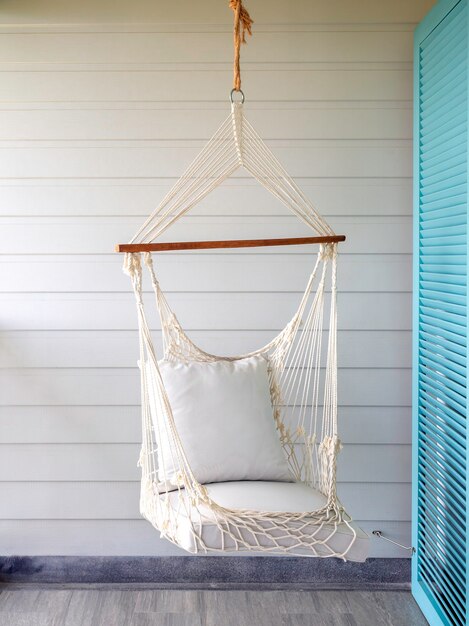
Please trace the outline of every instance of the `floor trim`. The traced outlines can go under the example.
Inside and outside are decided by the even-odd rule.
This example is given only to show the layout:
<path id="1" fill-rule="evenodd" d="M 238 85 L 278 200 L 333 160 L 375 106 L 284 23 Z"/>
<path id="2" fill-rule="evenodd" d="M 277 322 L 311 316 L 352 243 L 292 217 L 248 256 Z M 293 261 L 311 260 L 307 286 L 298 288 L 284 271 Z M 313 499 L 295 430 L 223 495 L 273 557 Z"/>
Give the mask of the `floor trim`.
<path id="1" fill-rule="evenodd" d="M 47 585 L 84 587 L 88 585 L 127 586 L 160 588 L 197 589 L 346 589 L 374 590 L 381 589 L 410 589 L 410 558 L 385 559 L 381 558 L 368 559 L 365 563 L 344 562 L 337 559 L 325 559 L 293 557 L 247 557 L 225 556 L 129 557 L 21 556 L 0 557 L 0 583 L 11 585 Z"/>

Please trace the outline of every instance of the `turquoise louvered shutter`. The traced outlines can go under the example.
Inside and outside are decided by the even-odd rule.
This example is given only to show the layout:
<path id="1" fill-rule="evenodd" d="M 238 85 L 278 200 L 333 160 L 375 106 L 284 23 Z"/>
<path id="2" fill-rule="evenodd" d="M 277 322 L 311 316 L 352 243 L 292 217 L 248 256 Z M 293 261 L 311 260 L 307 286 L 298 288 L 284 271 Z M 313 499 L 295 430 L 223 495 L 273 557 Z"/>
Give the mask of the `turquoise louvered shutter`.
<path id="1" fill-rule="evenodd" d="M 413 593 L 431 625 L 464 625 L 468 622 L 467 603 L 467 441 L 466 413 L 467 344 L 467 224 L 468 80 L 468 13 L 467 0 L 439 2 L 418 28 L 415 39 L 415 88 L 414 169 L 415 187 L 414 210 L 414 262 L 415 290 L 414 313 L 413 484 L 413 544 L 417 550 L 413 558 L 412 585 Z"/>

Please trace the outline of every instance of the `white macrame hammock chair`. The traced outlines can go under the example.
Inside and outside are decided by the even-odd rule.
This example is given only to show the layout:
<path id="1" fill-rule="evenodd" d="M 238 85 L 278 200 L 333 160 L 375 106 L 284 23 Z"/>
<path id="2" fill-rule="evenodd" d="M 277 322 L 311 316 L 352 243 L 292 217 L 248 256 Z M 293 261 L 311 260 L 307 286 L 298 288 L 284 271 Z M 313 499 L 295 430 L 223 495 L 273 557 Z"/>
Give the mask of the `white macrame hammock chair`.
<path id="1" fill-rule="evenodd" d="M 337 334 L 336 285 L 337 243 L 328 243 L 321 246 L 297 310 L 285 328 L 264 347 L 239 356 L 218 356 L 202 350 L 187 336 L 169 305 L 156 277 L 150 252 L 143 252 L 143 260 L 149 271 L 161 320 L 164 359 L 185 363 L 194 362 L 233 361 L 256 355 L 263 355 L 268 361 L 272 405 L 276 427 L 294 481 L 301 482 L 323 495 L 324 504 L 318 509 L 299 512 L 242 510 L 227 508 L 214 501 L 207 486 L 198 483 L 193 474 L 178 432 L 164 385 L 144 309 L 142 282 L 141 254 L 132 252 L 125 254 L 124 270 L 131 278 L 136 299 L 139 325 L 143 439 L 139 464 L 142 469 L 140 508 L 142 515 L 170 541 L 181 545 L 179 525 L 183 522 L 191 535 L 191 551 L 198 553 L 249 550 L 284 554 L 347 558 L 357 536 L 357 529 L 337 498 L 336 483 L 337 456 L 341 448 L 337 430 Z M 318 213 L 244 116 L 242 102 L 233 102 L 230 114 L 211 139 L 131 240 L 131 244 L 150 244 L 241 166 L 272 194 L 290 209 L 319 236 L 334 236 L 333 230 Z M 158 483 L 157 446 L 164 433 L 154 431 L 150 402 L 158 413 L 157 429 L 164 429 L 177 471 L 177 488 Z M 221 538 L 221 545 L 216 549 L 204 540 L 204 527 L 208 523 L 215 527 Z M 323 329 L 327 280 L 330 295 L 328 330 Z M 334 536 L 343 533 L 339 551 Z M 197 408 L 194 406 L 194 428 L 197 428 Z"/>

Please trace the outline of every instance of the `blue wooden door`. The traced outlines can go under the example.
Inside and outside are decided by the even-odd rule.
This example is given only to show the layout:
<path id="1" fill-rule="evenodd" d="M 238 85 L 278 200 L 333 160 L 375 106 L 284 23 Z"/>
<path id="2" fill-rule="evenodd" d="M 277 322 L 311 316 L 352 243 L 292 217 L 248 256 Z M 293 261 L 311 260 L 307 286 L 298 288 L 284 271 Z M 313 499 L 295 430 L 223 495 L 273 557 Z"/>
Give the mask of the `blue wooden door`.
<path id="1" fill-rule="evenodd" d="M 414 299 L 413 464 L 413 543 L 417 553 L 413 556 L 412 587 L 414 596 L 432 625 L 463 625 L 468 622 L 467 603 L 467 430 L 466 426 L 467 332 L 467 224 L 468 80 L 468 0 L 445 0 L 438 3 L 417 29 L 415 38 L 414 191 Z"/>

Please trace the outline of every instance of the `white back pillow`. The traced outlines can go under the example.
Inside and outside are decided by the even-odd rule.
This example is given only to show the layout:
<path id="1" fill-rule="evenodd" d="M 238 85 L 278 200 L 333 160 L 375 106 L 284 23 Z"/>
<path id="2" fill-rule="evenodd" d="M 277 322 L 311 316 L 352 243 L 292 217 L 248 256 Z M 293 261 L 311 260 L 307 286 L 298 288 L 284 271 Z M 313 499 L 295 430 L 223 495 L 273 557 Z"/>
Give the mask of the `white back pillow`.
<path id="1" fill-rule="evenodd" d="M 235 361 L 193 362 L 188 364 L 164 360 L 159 362 L 160 371 L 171 406 L 177 430 L 185 453 L 196 480 L 201 483 L 250 480 L 293 481 L 274 422 L 266 360 L 259 355 Z M 158 427 L 157 414 L 153 406 L 154 394 L 150 394 L 151 411 L 155 429 L 158 449 L 158 481 L 176 485 L 176 468 L 165 428 Z"/>

